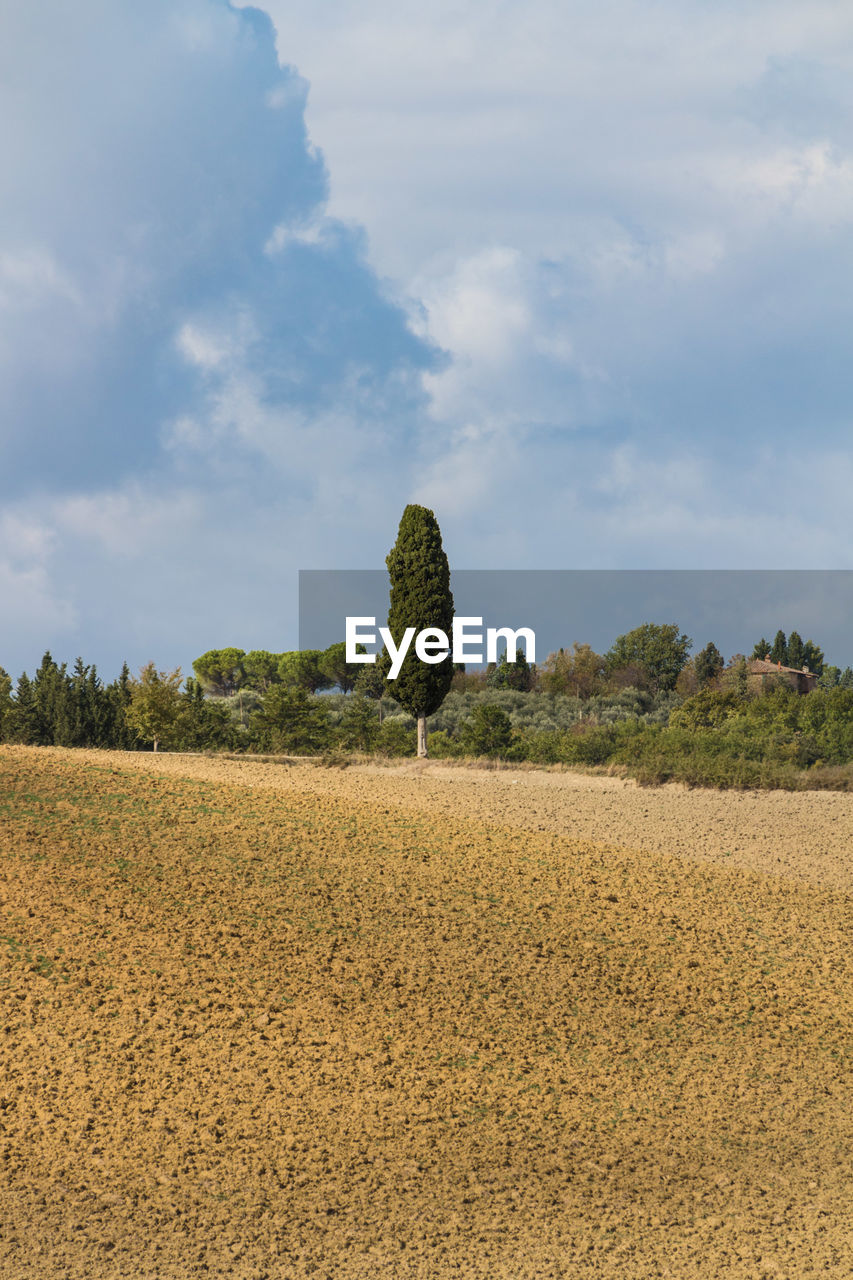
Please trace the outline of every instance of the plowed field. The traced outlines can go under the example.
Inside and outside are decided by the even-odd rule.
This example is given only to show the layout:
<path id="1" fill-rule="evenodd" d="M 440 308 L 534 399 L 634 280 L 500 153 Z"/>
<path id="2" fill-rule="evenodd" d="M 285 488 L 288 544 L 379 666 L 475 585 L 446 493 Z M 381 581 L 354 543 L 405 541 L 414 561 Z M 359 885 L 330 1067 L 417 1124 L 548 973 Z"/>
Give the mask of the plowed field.
<path id="1" fill-rule="evenodd" d="M 645 792 L 608 779 L 548 781 L 549 776 L 346 770 L 0 746 L 0 1278 L 8 1280 L 218 1277 L 445 1278 L 848 1277 L 853 1274 L 853 1125 L 850 843 L 853 797 Z"/>

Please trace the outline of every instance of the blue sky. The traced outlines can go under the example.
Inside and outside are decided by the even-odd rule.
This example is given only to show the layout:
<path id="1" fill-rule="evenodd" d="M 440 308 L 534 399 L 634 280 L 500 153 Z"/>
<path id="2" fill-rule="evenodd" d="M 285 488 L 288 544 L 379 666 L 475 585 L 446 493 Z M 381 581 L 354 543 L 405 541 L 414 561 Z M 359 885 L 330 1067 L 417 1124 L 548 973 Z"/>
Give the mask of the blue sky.
<path id="1" fill-rule="evenodd" d="M 46 0 L 5 13 L 0 74 L 0 532 L 0 664 L 14 673 L 35 666 L 46 646 L 61 660 L 82 654 L 112 675 L 121 661 L 176 666 L 221 643 L 278 649 L 295 646 L 297 569 L 381 567 L 407 500 L 435 509 L 452 563 L 461 568 L 852 568 L 853 15 L 839 3 L 539 0 L 425 5 L 270 0 L 267 10 L 235 8 L 219 0 L 86 0 L 73 8 Z"/>

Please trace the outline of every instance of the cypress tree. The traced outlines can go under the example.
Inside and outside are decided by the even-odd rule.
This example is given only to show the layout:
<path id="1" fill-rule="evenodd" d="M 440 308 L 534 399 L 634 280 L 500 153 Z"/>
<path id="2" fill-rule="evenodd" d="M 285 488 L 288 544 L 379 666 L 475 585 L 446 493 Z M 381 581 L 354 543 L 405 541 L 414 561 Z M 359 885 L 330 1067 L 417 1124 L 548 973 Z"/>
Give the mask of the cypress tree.
<path id="1" fill-rule="evenodd" d="M 413 627 L 416 635 L 425 629 L 439 629 L 450 641 L 454 609 L 448 560 L 442 546 L 441 533 L 433 511 L 414 503 L 405 508 L 400 524 L 397 539 L 386 560 L 390 578 L 390 600 L 388 627 L 398 647 L 407 628 Z M 426 757 L 426 717 L 437 711 L 449 691 L 454 671 L 451 651 L 438 663 L 426 663 L 417 657 L 413 643 L 409 648 L 396 680 L 387 682 L 388 693 L 418 721 L 418 757 Z"/>
<path id="2" fill-rule="evenodd" d="M 804 643 L 802 656 L 803 660 L 802 665 L 807 665 L 810 672 L 820 676 L 824 667 L 824 655 L 822 649 L 810 639 Z"/>
<path id="3" fill-rule="evenodd" d="M 770 661 L 776 663 L 780 663 L 784 666 L 788 664 L 787 640 L 784 632 L 780 629 L 776 634 L 773 645 L 768 656 Z"/>
<path id="4" fill-rule="evenodd" d="M 532 686 L 535 672 L 527 661 L 524 649 L 516 648 L 514 663 L 509 661 L 507 651 L 502 652 L 497 664 L 489 673 L 486 680 L 487 687 L 494 688 L 504 688 L 524 692 L 529 692 Z"/>
<path id="5" fill-rule="evenodd" d="M 801 637 L 797 631 L 792 631 L 788 637 L 787 652 L 787 665 L 797 669 L 801 669 L 804 663 L 804 644 Z"/>
<path id="6" fill-rule="evenodd" d="M 699 688 L 704 688 L 719 677 L 723 670 L 725 663 L 722 655 L 713 642 L 709 642 L 701 652 L 695 658 L 695 671 Z M 761 644 L 767 644 L 763 640 Z M 763 653 L 759 656 L 764 657 Z"/>

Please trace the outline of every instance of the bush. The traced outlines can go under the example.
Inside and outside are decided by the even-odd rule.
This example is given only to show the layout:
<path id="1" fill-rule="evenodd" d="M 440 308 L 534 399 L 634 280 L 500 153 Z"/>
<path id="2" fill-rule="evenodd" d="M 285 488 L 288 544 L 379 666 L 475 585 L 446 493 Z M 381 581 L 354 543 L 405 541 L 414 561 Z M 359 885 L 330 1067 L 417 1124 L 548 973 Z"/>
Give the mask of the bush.
<path id="1" fill-rule="evenodd" d="M 670 715 L 669 722 L 671 726 L 694 729 L 719 727 L 744 711 L 744 703 L 734 690 L 719 691 L 708 689 L 704 689 L 688 699 Z"/>
<path id="2" fill-rule="evenodd" d="M 321 700 L 299 686 L 275 684 L 266 692 L 261 709 L 253 713 L 249 724 L 260 750 L 298 754 L 319 754 L 329 746 L 331 739 L 329 718 Z"/>
<path id="3" fill-rule="evenodd" d="M 513 736 L 512 725 L 509 715 L 501 707 L 491 704 L 480 704 L 475 707 L 469 720 L 463 725 L 460 737 L 460 743 L 464 753 L 472 756 L 505 757 L 511 745 Z"/>
<path id="4" fill-rule="evenodd" d="M 377 707 L 373 705 L 360 692 L 350 695 L 341 716 L 337 732 L 338 743 L 346 750 L 368 752 L 372 750 L 376 744 L 380 730 Z"/>
<path id="5" fill-rule="evenodd" d="M 376 748 L 380 754 L 391 757 L 404 757 L 416 755 L 417 747 L 417 740 L 416 729 L 409 717 L 388 717 L 383 723 L 377 735 Z"/>
<path id="6" fill-rule="evenodd" d="M 453 758 L 460 757 L 463 753 L 459 739 L 444 730 L 439 730 L 428 734 L 428 752 L 430 757 L 438 759 Z"/>
<path id="7" fill-rule="evenodd" d="M 444 730 L 458 736 L 477 705 L 499 706 L 509 717 L 513 729 L 522 730 L 525 735 L 549 731 L 557 733 L 565 732 L 578 722 L 613 723 L 637 719 L 652 722 L 665 723 L 673 709 L 681 704 L 682 699 L 675 693 L 654 694 L 629 687 L 614 694 L 594 696 L 584 699 L 568 695 L 535 692 L 525 693 L 510 689 L 451 691 L 438 711 L 429 718 L 429 731 Z"/>

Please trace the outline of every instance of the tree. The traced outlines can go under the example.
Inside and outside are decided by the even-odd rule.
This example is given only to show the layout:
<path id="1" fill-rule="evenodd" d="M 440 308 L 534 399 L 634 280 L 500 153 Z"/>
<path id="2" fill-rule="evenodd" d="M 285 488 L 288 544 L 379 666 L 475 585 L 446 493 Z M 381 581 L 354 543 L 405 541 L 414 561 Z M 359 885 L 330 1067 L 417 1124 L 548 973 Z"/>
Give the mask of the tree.
<path id="1" fill-rule="evenodd" d="M 733 687 L 723 691 L 710 689 L 706 687 L 688 699 L 671 713 L 668 722 L 670 726 L 694 730 L 699 729 L 719 728 L 738 715 L 743 713 L 743 700 Z"/>
<path id="2" fill-rule="evenodd" d="M 651 686 L 648 670 L 640 663 L 635 661 L 613 667 L 608 669 L 608 692 L 616 692 L 627 689 L 632 689 L 642 691 L 648 691 Z"/>
<path id="3" fill-rule="evenodd" d="M 740 699 L 746 699 L 750 696 L 749 683 L 749 669 L 745 655 L 737 653 L 731 657 L 722 676 L 723 691 L 730 690 Z"/>
<path id="4" fill-rule="evenodd" d="M 32 683 L 32 694 L 35 711 L 35 742 L 41 745 L 70 745 L 71 735 L 69 684 L 66 674 L 66 665 L 57 666 L 50 653 L 46 650 Z"/>
<path id="5" fill-rule="evenodd" d="M 385 691 L 385 679 L 379 661 L 371 664 L 362 664 L 355 686 L 356 692 L 367 698 L 377 702 L 379 725 L 382 725 L 382 698 Z"/>
<path id="6" fill-rule="evenodd" d="M 396 541 L 386 560 L 390 578 L 390 600 L 388 626 L 396 646 L 400 646 L 405 630 L 413 626 L 416 635 L 427 629 L 438 629 L 450 640 L 454 609 L 449 566 L 434 513 L 423 506 L 409 504 L 403 512 Z M 438 661 L 428 663 L 420 660 L 411 644 L 396 679 L 388 682 L 388 693 L 417 720 L 418 757 L 427 756 L 426 718 L 439 708 L 450 688 L 454 671 L 451 651 Z"/>
<path id="7" fill-rule="evenodd" d="M 469 755 L 494 757 L 505 755 L 512 741 L 512 725 L 509 715 L 500 707 L 487 704 L 478 704 L 473 710 L 470 718 L 464 723 L 460 737 L 463 750 Z"/>
<path id="8" fill-rule="evenodd" d="M 330 686 L 338 686 L 344 694 L 351 692 L 364 665 L 359 663 L 347 663 L 346 658 L 346 646 L 344 641 L 332 645 L 324 651 L 319 662 L 320 669 L 330 682 Z M 364 645 L 357 645 L 357 652 L 366 652 Z"/>
<path id="9" fill-rule="evenodd" d="M 624 635 L 618 637 L 605 657 L 608 671 L 616 675 L 621 669 L 637 667 L 652 690 L 667 691 L 673 689 L 679 674 L 686 663 L 692 642 L 685 634 L 681 634 L 676 624 L 652 624 L 646 623 Z"/>
<path id="10" fill-rule="evenodd" d="M 243 680 L 245 686 L 262 693 L 272 684 L 280 680 L 279 668 L 280 654 L 262 650 L 252 650 L 245 654 L 242 660 Z"/>
<path id="11" fill-rule="evenodd" d="M 127 713 L 132 701 L 132 681 L 128 665 L 124 661 L 118 680 L 112 682 L 106 689 L 106 716 L 107 724 L 106 733 L 108 745 L 114 749 L 131 750 L 137 745 L 138 740 L 134 731 L 127 722 Z"/>
<path id="12" fill-rule="evenodd" d="M 562 694 L 586 699 L 602 691 L 606 666 L 604 657 L 594 651 L 589 644 L 575 642 L 571 651 L 561 648 L 555 653 L 551 653 L 542 666 L 539 678 L 540 684 L 544 691 L 553 694 Z"/>
<path id="13" fill-rule="evenodd" d="M 466 670 L 465 664 L 454 664 L 454 672 L 451 687 L 451 692 L 480 692 L 487 687 L 487 679 L 493 664 L 489 664 L 488 668 L 484 669 Z"/>
<path id="14" fill-rule="evenodd" d="M 797 631 L 792 631 L 788 637 L 787 650 L 787 665 L 800 671 L 804 663 L 804 643 L 801 637 Z"/>
<path id="15" fill-rule="evenodd" d="M 725 666 L 724 658 L 713 642 L 709 642 L 695 657 L 695 669 L 697 682 L 699 689 L 703 689 L 718 679 Z"/>
<path id="16" fill-rule="evenodd" d="M 0 666 L 0 742 L 7 740 L 9 735 L 12 731 L 12 724 L 15 706 L 12 697 L 12 679 L 5 670 Z"/>
<path id="17" fill-rule="evenodd" d="M 763 638 L 755 647 L 752 654 L 753 658 L 765 657 L 774 663 L 800 670 L 807 666 L 809 671 L 819 676 L 823 673 L 825 658 L 822 649 L 810 639 L 803 641 L 798 631 L 792 631 L 787 638 L 783 630 L 778 630 L 772 647 Z"/>
<path id="18" fill-rule="evenodd" d="M 205 698 L 203 687 L 198 681 L 188 677 L 184 692 L 180 695 L 178 712 L 172 740 L 183 750 L 194 750 L 232 747 L 234 743 L 236 729 L 227 705 Z"/>
<path id="19" fill-rule="evenodd" d="M 33 685 L 25 670 L 20 676 L 17 683 L 13 711 L 11 717 L 10 737 L 15 741 L 27 745 L 40 744 L 40 718 Z"/>
<path id="20" fill-rule="evenodd" d="M 769 660 L 775 663 L 783 665 L 788 665 L 788 651 L 785 633 L 780 628 L 777 632 L 768 656 Z"/>
<path id="21" fill-rule="evenodd" d="M 278 684 L 270 688 L 264 698 L 263 706 L 253 714 L 251 724 L 264 748 L 275 752 L 312 753 L 322 750 L 328 741 L 329 731 L 328 715 L 320 700 L 316 699 L 302 686 Z"/>
<path id="22" fill-rule="evenodd" d="M 681 698 L 686 699 L 695 695 L 700 690 L 696 672 L 696 658 L 688 660 L 678 676 L 675 687 L 675 691 Z"/>
<path id="23" fill-rule="evenodd" d="M 853 689 L 853 669 L 848 665 L 844 670 L 834 665 L 822 665 L 819 681 L 819 687 L 826 689 L 838 688 L 845 689 Z"/>
<path id="24" fill-rule="evenodd" d="M 506 652 L 502 653 L 496 667 L 489 673 L 486 683 L 489 688 L 506 688 L 526 692 L 531 689 L 535 675 L 535 668 L 530 667 L 523 649 L 517 649 L 514 663 L 509 663 Z"/>
<path id="25" fill-rule="evenodd" d="M 540 683 L 543 691 L 553 695 L 568 693 L 569 681 L 572 669 L 572 660 L 570 655 L 562 646 L 558 651 L 550 653 L 541 667 Z"/>
<path id="26" fill-rule="evenodd" d="M 286 652 L 279 657 L 279 674 L 281 681 L 287 685 L 298 687 L 312 693 L 331 688 L 335 682 L 323 669 L 322 662 L 325 650 L 308 649 Z"/>
<path id="27" fill-rule="evenodd" d="M 809 671 L 821 676 L 824 666 L 825 658 L 822 649 L 818 646 L 809 638 L 803 645 L 802 658 L 802 665 L 808 667 Z"/>
<path id="28" fill-rule="evenodd" d="M 575 642 L 573 646 L 568 692 L 582 700 L 601 692 L 606 668 L 605 659 L 588 644 Z"/>
<path id="29" fill-rule="evenodd" d="M 168 743 L 172 741 L 181 709 L 180 690 L 183 678 L 180 668 L 172 672 L 158 671 L 153 661 L 140 668 L 139 677 L 131 681 L 130 690 L 131 700 L 126 712 L 126 722 L 142 741 L 152 741 L 155 753 L 161 741 Z"/>
<path id="30" fill-rule="evenodd" d="M 196 677 L 202 684 L 206 691 L 218 696 L 229 696 L 239 688 L 243 678 L 242 661 L 245 655 L 241 648 L 212 649 L 193 661 L 193 669 Z"/>
<path id="31" fill-rule="evenodd" d="M 381 754 L 392 757 L 406 757 L 413 756 L 416 752 L 416 730 L 405 723 L 406 717 L 393 717 L 385 720 L 378 737 L 377 744 L 377 749 Z"/>
<path id="32" fill-rule="evenodd" d="M 347 702 L 339 725 L 339 735 L 342 746 L 347 749 L 368 752 L 375 746 L 380 727 L 377 715 L 367 698 L 358 690 Z"/>
<path id="33" fill-rule="evenodd" d="M 70 744 L 74 746 L 86 746 L 103 745 L 103 732 L 108 720 L 106 696 L 94 665 L 88 667 L 79 656 L 69 682 Z"/>

